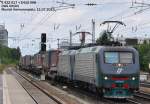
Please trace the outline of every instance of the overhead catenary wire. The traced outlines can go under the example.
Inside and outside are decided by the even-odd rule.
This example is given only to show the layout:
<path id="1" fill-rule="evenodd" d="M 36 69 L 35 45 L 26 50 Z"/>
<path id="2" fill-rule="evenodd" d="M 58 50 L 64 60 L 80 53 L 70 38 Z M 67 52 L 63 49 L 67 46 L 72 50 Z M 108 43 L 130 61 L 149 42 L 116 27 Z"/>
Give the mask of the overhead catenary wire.
<path id="1" fill-rule="evenodd" d="M 126 15 L 126 13 L 128 13 L 129 10 L 130 10 L 130 8 L 127 8 L 126 10 L 124 10 L 116 15 L 114 16 L 109 18 L 109 19 L 115 19 L 115 18 L 123 18 L 123 19 L 126 19 L 126 18 L 132 17 L 132 16 L 135 16 L 134 12 L 133 14 L 129 14 L 130 15 L 124 16 L 124 15 Z M 43 20 L 41 20 L 41 22 L 38 22 L 39 24 L 35 25 L 36 26 L 31 29 L 31 31 L 29 31 L 29 34 L 28 33 L 26 35 L 23 36 L 24 39 L 27 35 L 30 35 L 36 30 L 40 27 L 41 24 L 44 24 L 47 20 L 49 18 L 49 16 L 48 17 L 47 16 L 44 16 L 44 19 Z M 125 3 L 125 2 L 118 2 L 118 3 L 115 3 L 113 2 L 112 4 L 122 4 Z M 126 2 L 126 4 L 131 3 L 131 2 Z M 111 4 L 111 2 L 109 2 L 108 4 Z M 51 15 L 51 11 L 49 15 Z M 105 5 L 105 3 L 103 4 L 102 5 Z M 68 8 L 65 8 L 68 9 Z M 107 3 L 106 3 L 107 4 Z M 100 4 L 101 5 L 101 4 Z M 51 17 L 51 16 L 50 16 Z M 123 17 L 122 17 L 123 16 Z"/>
<path id="2" fill-rule="evenodd" d="M 128 13 L 130 10 L 130 8 L 129 8 L 125 9 L 125 10 L 118 13 L 118 14 L 108 18 L 107 20 L 109 20 L 119 17 L 126 14 L 124 13 Z"/>
<path id="3" fill-rule="evenodd" d="M 122 17 L 122 16 L 126 14 L 124 13 L 129 13 L 127 12 L 133 8 L 133 7 L 129 7 L 129 8 L 121 12 L 114 16 L 107 19 L 108 20 L 109 20 L 119 17 L 122 19 L 126 19 L 136 15 L 146 10 L 150 9 L 150 7 L 145 6 L 148 7 L 143 9 L 142 9 L 129 15 Z M 137 1 L 137 4 L 142 4 L 150 6 L 150 4 L 144 3 L 138 3 Z M 139 7 L 146 7 L 144 6 L 138 6 Z M 133 6 L 133 4 L 131 5 Z M 133 3 L 133 2 L 132 1 L 132 3 Z M 136 7 L 137 7 L 137 6 L 136 6 Z"/>
<path id="4" fill-rule="evenodd" d="M 23 36 L 31 35 L 30 34 L 36 30 L 39 26 L 40 25 L 44 24 L 46 20 L 52 17 L 55 13 L 56 12 L 60 10 L 68 9 L 73 8 L 75 7 L 71 6 L 64 6 L 62 7 L 54 7 L 55 9 L 51 15 L 50 16 L 50 11 L 48 14 L 42 18 L 40 22 L 38 22 L 38 24 L 33 28 L 32 28 L 30 32 Z"/>
<path id="5" fill-rule="evenodd" d="M 40 25 L 44 23 L 49 16 L 48 17 L 49 13 L 48 13 L 44 18 L 43 17 L 39 23 L 38 21 L 38 24 L 33 28 L 32 28 L 30 32 L 26 33 L 26 34 L 30 34 L 36 30 L 39 26 Z M 114 4 L 127 3 L 131 3 L 129 2 L 105 2 L 108 4 Z M 68 5 L 71 6 L 69 5 L 73 6 L 74 6 L 74 5 L 64 2 L 60 2 L 56 1 L 56 2 Z M 67 9 L 71 7 L 65 7 L 67 8 L 63 8 L 63 9 Z M 61 10 L 61 8 L 59 9 L 58 7 L 57 10 Z M 25 37 L 26 35 L 23 36 Z M 98 5 L 98 4 L 97 3 L 97 5 Z M 52 13 L 52 15 L 53 15 L 53 14 Z"/>
<path id="6" fill-rule="evenodd" d="M 23 37 L 28 36 L 26 35 L 31 35 L 31 33 L 35 31 L 35 30 L 39 28 L 39 25 L 43 25 L 41 24 L 45 23 L 46 19 L 50 18 L 51 17 L 56 13 L 54 12 L 50 15 L 51 14 L 47 14 L 44 18 L 45 19 L 42 18 L 40 22 L 37 23 L 36 26 L 31 29 L 30 32 L 26 33 Z"/>

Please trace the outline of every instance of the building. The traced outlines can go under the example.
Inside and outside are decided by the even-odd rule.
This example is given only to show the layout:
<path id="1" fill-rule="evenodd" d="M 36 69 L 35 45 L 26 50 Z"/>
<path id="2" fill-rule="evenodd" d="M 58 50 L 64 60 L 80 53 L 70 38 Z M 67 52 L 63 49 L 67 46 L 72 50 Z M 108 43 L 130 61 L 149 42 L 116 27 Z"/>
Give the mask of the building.
<path id="1" fill-rule="evenodd" d="M 63 50 L 69 49 L 70 45 L 71 44 L 67 41 L 63 41 L 58 45 L 60 45 L 60 49 L 65 49 Z M 73 44 L 70 46 L 75 47 L 82 45 L 79 43 L 71 43 Z"/>
<path id="2" fill-rule="evenodd" d="M 139 39 L 137 38 L 127 38 L 126 37 L 125 42 L 127 46 L 135 45 L 139 44 Z"/>
<path id="3" fill-rule="evenodd" d="M 4 25 L 0 25 L 0 44 L 6 46 L 8 46 L 8 33 L 7 28 L 6 30 Z"/>
<path id="4" fill-rule="evenodd" d="M 124 45 L 126 46 L 130 46 L 138 44 L 144 44 L 145 43 L 150 44 L 150 38 L 146 37 L 148 38 L 144 37 L 120 37 L 115 40 L 118 41 Z"/>

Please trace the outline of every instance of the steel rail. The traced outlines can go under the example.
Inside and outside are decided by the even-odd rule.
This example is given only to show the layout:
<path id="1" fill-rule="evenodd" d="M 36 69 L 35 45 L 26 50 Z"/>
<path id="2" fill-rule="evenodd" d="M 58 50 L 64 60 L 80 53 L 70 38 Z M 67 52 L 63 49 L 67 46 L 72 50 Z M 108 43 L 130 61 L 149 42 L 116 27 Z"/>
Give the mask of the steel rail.
<path id="1" fill-rule="evenodd" d="M 63 101 L 51 95 L 44 89 L 39 86 L 39 84 L 37 84 L 23 75 L 16 71 L 13 71 L 14 74 L 17 74 L 25 80 L 31 84 L 42 92 L 55 102 L 58 104 L 65 104 Z M 35 102 L 37 104 L 39 103 L 35 100 L 37 99 L 34 99 L 32 96 L 22 84 L 17 80 L 21 85 L 27 92 Z"/>

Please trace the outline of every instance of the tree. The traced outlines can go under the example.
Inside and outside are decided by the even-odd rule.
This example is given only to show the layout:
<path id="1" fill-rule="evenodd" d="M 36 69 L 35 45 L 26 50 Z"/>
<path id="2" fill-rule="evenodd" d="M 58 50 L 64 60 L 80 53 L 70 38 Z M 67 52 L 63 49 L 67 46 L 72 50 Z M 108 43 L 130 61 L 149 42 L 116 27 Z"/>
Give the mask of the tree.
<path id="1" fill-rule="evenodd" d="M 110 46 L 114 45 L 117 46 L 115 45 L 119 45 L 120 47 L 121 43 L 117 41 L 114 41 L 114 37 L 113 39 L 112 34 L 111 32 L 103 31 L 101 34 L 101 35 L 96 41 L 97 44 L 102 45 L 107 45 L 105 46 L 110 45 L 112 45 Z"/>
<path id="2" fill-rule="evenodd" d="M 140 66 L 141 70 L 145 71 L 149 71 L 149 66 L 148 68 L 150 61 L 150 44 L 139 44 L 141 45 L 137 45 L 134 47 L 138 50 L 139 54 L 140 62 Z"/>
<path id="3" fill-rule="evenodd" d="M 14 50 L 13 48 L 11 52 L 12 58 L 13 58 L 17 60 L 19 60 L 21 55 L 20 48 L 18 46 L 16 50 L 14 47 Z"/>
<path id="4" fill-rule="evenodd" d="M 110 41 L 114 38 L 112 38 L 112 34 L 106 31 L 104 31 L 100 34 L 101 36 L 96 40 L 96 44 L 97 43 L 101 45 L 111 45 L 109 44 L 113 41 Z"/>
<path id="5" fill-rule="evenodd" d="M 19 47 L 17 49 L 13 48 L 11 48 L 4 46 L 0 45 L 0 59 L 2 64 L 14 64 L 18 63 L 18 62 L 20 58 L 21 53 Z"/>
<path id="6" fill-rule="evenodd" d="M 17 59 L 20 59 L 21 55 L 21 51 L 19 47 L 17 47 L 17 52 L 18 54 Z"/>

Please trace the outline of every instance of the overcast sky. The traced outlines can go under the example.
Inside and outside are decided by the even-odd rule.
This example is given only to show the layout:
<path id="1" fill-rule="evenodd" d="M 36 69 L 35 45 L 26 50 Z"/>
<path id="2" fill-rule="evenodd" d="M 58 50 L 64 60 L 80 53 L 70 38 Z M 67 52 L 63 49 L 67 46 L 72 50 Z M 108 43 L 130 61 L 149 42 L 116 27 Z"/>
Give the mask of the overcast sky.
<path id="1" fill-rule="evenodd" d="M 39 49 L 40 35 L 42 32 L 47 33 L 47 37 L 49 38 L 47 41 L 47 48 L 57 48 L 57 38 L 64 39 L 69 39 L 69 31 L 76 32 L 76 26 L 80 27 L 78 31 L 84 30 L 85 31 L 91 31 L 91 20 L 95 18 L 96 24 L 96 38 L 99 37 L 99 33 L 106 27 L 100 27 L 99 24 L 105 20 L 116 20 L 123 21 L 126 25 L 126 27 L 122 26 L 121 26 L 115 31 L 114 36 L 117 36 L 117 34 L 123 35 L 125 37 L 137 37 L 135 36 L 141 37 L 145 36 L 146 33 L 148 38 L 149 37 L 150 27 L 150 19 L 149 21 L 150 13 L 150 9 L 147 9 L 148 7 L 144 5 L 146 7 L 130 8 L 133 6 L 142 6 L 139 4 L 133 4 L 132 1 L 136 1 L 134 0 L 62 0 L 70 4 L 75 4 L 75 8 L 66 9 L 62 10 L 45 12 L 40 12 L 32 11 L 34 12 L 20 11 L 13 11 L 8 12 L 0 10 L 0 22 L 1 24 L 5 23 L 5 25 L 9 33 L 9 47 L 15 47 L 19 46 L 21 49 L 23 55 L 36 53 Z M 37 1 L 36 5 L 20 5 L 20 7 L 24 7 L 28 8 L 32 7 L 37 8 L 46 8 L 63 6 L 56 2 L 59 1 L 63 1 L 61 0 L 34 0 Z M 138 2 L 148 3 L 150 4 L 149 0 L 136 0 Z M 99 5 L 93 6 L 88 6 L 83 4 L 87 4 L 88 3 L 95 3 Z M 79 42 L 79 37 L 75 36 L 73 40 L 75 41 L 73 42 Z M 135 16 L 134 13 L 145 8 L 145 11 L 138 13 Z M 87 40 L 91 39 L 88 35 Z M 13 1 L 15 0 L 10 0 Z M 17 0 L 20 1 L 22 0 Z"/>

